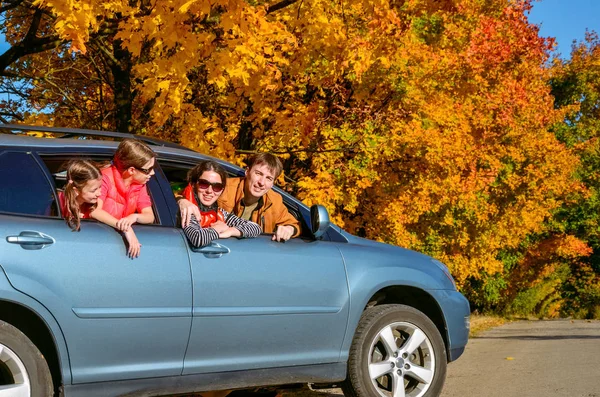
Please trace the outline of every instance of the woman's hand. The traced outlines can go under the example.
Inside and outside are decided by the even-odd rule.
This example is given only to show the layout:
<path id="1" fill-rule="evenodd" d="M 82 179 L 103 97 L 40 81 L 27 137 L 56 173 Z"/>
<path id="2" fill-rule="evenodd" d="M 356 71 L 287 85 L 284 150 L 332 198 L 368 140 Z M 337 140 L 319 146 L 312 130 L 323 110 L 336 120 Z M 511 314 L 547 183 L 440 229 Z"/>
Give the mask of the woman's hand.
<path id="1" fill-rule="evenodd" d="M 128 248 L 127 255 L 131 258 L 133 259 L 138 257 L 140 253 L 141 249 L 141 245 L 138 240 L 132 228 L 131 228 L 124 232 L 124 234 L 128 243 Z"/>
<path id="2" fill-rule="evenodd" d="M 212 228 L 220 234 L 226 231 L 229 227 L 225 222 L 221 221 L 216 221 L 218 222 L 214 222 L 210 227 Z"/>
<path id="3" fill-rule="evenodd" d="M 219 238 L 239 237 L 241 236 L 241 231 L 234 227 L 228 227 L 227 230 L 224 231 L 219 233 Z"/>
<path id="4" fill-rule="evenodd" d="M 132 225 L 137 222 L 138 216 L 138 214 L 131 214 L 127 216 L 116 221 L 116 228 L 121 231 L 124 232 L 130 230 L 131 225 Z"/>

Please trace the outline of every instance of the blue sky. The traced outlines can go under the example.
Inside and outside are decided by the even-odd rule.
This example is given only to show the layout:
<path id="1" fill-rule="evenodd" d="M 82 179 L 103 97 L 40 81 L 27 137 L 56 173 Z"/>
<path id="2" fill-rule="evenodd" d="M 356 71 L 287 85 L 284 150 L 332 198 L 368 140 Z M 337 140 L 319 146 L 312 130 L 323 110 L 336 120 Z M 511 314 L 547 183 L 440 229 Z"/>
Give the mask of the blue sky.
<path id="1" fill-rule="evenodd" d="M 535 24 L 540 25 L 540 35 L 546 37 L 555 37 L 557 41 L 558 46 L 555 51 L 560 53 L 561 58 L 569 58 L 573 40 L 581 41 L 584 39 L 586 28 L 600 33 L 600 0 L 542 0 L 533 2 L 533 9 L 529 16 L 530 22 Z"/>
<path id="2" fill-rule="evenodd" d="M 541 26 L 540 34 L 545 37 L 556 37 L 558 45 L 557 50 L 563 58 L 569 58 L 572 40 L 582 41 L 584 37 L 586 28 L 600 33 L 600 0 L 542 0 L 533 2 L 533 9 L 529 17 L 531 22 Z M 4 52 L 8 47 L 4 41 L 2 35 L 0 35 L 0 53 Z"/>

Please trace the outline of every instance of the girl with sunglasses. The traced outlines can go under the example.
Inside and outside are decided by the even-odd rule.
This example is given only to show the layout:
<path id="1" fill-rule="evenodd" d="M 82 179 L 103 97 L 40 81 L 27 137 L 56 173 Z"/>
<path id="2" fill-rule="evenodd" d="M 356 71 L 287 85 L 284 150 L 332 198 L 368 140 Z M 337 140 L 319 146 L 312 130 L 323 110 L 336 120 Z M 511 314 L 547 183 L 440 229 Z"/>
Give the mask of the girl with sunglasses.
<path id="1" fill-rule="evenodd" d="M 201 219 L 197 219 L 193 214 L 189 224 L 184 230 L 186 236 L 194 247 L 202 247 L 210 244 L 213 240 L 230 237 L 251 238 L 258 236 L 262 231 L 258 224 L 240 218 L 233 214 L 227 212 L 217 206 L 217 200 L 225 188 L 227 178 L 224 169 L 217 163 L 213 161 L 202 161 L 188 173 L 188 184 L 183 193 L 184 197 L 199 207 Z"/>
<path id="2" fill-rule="evenodd" d="M 97 208 L 91 213 L 91 217 L 115 228 L 123 233 L 128 243 L 127 255 L 132 258 L 139 257 L 141 246 L 131 226 L 135 223 L 147 224 L 154 222 L 154 214 L 152 208 L 152 203 L 146 188 L 146 184 L 154 174 L 155 154 L 147 145 L 137 139 L 124 139 L 119 145 L 114 155 L 112 164 L 102 169 L 102 179 L 101 194 L 97 204 Z"/>

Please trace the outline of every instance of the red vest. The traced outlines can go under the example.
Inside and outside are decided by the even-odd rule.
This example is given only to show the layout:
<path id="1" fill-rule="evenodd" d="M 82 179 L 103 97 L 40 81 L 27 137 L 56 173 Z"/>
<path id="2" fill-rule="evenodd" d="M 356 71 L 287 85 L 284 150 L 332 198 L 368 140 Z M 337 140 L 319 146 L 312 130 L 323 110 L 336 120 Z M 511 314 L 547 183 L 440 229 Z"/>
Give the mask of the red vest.
<path id="1" fill-rule="evenodd" d="M 137 204 L 141 189 L 145 189 L 145 185 L 140 185 L 136 184 L 130 186 L 129 190 L 126 190 L 123 180 L 118 170 L 114 165 L 106 168 L 102 169 L 103 178 L 107 178 L 110 183 L 106 198 L 103 203 L 102 209 L 118 219 L 120 219 L 136 212 Z"/>

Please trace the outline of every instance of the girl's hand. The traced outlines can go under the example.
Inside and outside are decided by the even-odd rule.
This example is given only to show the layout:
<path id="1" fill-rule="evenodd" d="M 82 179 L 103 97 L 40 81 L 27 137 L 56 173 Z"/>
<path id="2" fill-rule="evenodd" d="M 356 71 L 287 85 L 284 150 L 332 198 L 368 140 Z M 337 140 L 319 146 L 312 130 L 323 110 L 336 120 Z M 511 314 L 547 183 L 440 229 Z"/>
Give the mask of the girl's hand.
<path id="1" fill-rule="evenodd" d="M 138 257 L 140 253 L 141 249 L 141 245 L 138 240 L 137 237 L 134 232 L 131 228 L 130 229 L 124 232 L 124 234 L 128 243 L 128 248 L 127 255 L 131 258 L 133 259 Z"/>
<path id="2" fill-rule="evenodd" d="M 210 227 L 212 228 L 220 234 L 228 229 L 229 229 L 229 227 L 225 222 L 221 221 L 216 221 L 218 222 L 214 222 Z"/>
<path id="3" fill-rule="evenodd" d="M 131 214 L 127 216 L 116 221 L 116 228 L 121 231 L 124 232 L 128 231 L 130 229 L 131 225 L 137 222 L 137 214 Z"/>

